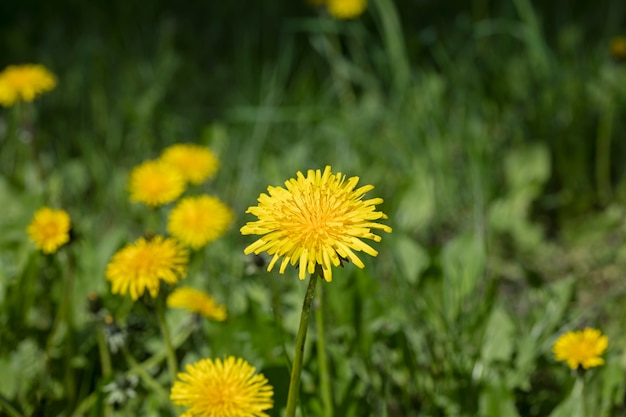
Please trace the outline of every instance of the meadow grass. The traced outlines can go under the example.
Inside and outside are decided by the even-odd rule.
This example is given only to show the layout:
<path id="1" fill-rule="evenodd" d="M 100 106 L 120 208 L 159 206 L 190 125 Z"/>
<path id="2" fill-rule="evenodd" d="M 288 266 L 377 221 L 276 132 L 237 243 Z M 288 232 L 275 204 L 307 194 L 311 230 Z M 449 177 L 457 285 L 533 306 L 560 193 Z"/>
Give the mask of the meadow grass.
<path id="1" fill-rule="evenodd" d="M 625 8 L 616 0 L 591 12 L 582 4 L 570 11 L 588 20 L 562 22 L 552 6 L 535 7 L 528 1 L 422 7 L 389 0 L 371 0 L 366 13 L 357 19 L 340 22 L 303 3 L 252 4 L 245 14 L 233 6 L 192 5 L 174 10 L 162 2 L 136 4 L 95 2 L 92 8 L 42 9 L 37 13 L 5 5 L 4 16 L 14 17 L 1 28 L 4 64 L 42 62 L 58 76 L 58 86 L 34 102 L 1 110 L 0 157 L 0 370 L 0 414 L 12 416 L 174 416 L 183 412 L 169 401 L 172 360 L 180 368 L 204 358 L 243 357 L 265 375 L 274 389 L 272 416 L 281 416 L 286 406 L 292 356 L 306 284 L 290 266 L 284 275 L 264 271 L 269 259 L 244 256 L 243 249 L 255 240 L 238 232 L 252 217 L 244 212 L 269 185 L 278 186 L 298 172 L 327 166 L 372 185 L 393 232 L 374 245 L 379 254 L 360 269 L 349 263 L 334 270 L 332 283 L 320 282 L 304 354 L 298 412 L 303 416 L 626 416 L 623 330 L 625 251 L 624 113 L 626 109 L 626 65 L 610 57 L 609 40 L 624 31 Z M 153 210 L 128 200 L 127 181 L 132 168 L 175 143 L 198 143 L 217 153 L 221 166 L 215 178 L 187 192 L 217 194 L 236 216 L 227 234 L 190 255 L 188 277 L 181 283 L 205 290 L 228 308 L 228 320 L 216 323 L 173 308 L 164 313 L 176 357 L 170 357 L 157 318 L 158 300 L 113 294 L 104 273 L 114 253 L 147 232 L 164 233 L 169 206 Z M 561 334 L 586 327 L 600 328 L 610 341 L 604 365 L 579 373 L 556 361 L 551 348 Z M 72 217 L 72 241 L 51 256 L 38 252 L 25 232 L 34 212 L 44 205 L 65 209 Z"/>

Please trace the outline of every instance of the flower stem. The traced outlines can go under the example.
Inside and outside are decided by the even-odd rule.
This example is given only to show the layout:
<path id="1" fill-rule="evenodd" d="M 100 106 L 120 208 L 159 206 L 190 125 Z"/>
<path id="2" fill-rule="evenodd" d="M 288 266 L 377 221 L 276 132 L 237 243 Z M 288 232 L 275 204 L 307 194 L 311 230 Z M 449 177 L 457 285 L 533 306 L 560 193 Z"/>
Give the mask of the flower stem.
<path id="1" fill-rule="evenodd" d="M 325 417 L 332 417 L 333 415 L 332 395 L 330 382 L 328 361 L 325 348 L 324 319 L 322 305 L 323 307 L 323 286 L 318 291 L 317 304 L 315 310 L 315 319 L 317 334 L 317 355 L 319 371 L 321 398 Z"/>
<path id="2" fill-rule="evenodd" d="M 129 373 L 138 375 L 144 383 L 147 386 L 154 391 L 159 399 L 163 402 L 166 402 L 169 397 L 169 393 L 140 365 L 136 361 L 128 351 L 126 347 L 122 347 L 122 352 L 128 364 L 130 369 L 128 372 Z"/>
<path id="3" fill-rule="evenodd" d="M 167 325 L 165 314 L 165 303 L 164 299 L 158 299 L 157 302 L 157 314 L 159 323 L 163 337 L 166 346 L 167 360 L 171 381 L 172 385 L 176 379 L 178 368 L 176 357 Z"/>
<path id="4" fill-rule="evenodd" d="M 308 326 L 309 315 L 318 277 L 315 275 L 311 275 L 303 304 L 298 332 L 296 338 L 295 350 L 291 373 L 285 417 L 294 417 L 299 395 L 300 377 L 302 366 L 304 348 Z"/>

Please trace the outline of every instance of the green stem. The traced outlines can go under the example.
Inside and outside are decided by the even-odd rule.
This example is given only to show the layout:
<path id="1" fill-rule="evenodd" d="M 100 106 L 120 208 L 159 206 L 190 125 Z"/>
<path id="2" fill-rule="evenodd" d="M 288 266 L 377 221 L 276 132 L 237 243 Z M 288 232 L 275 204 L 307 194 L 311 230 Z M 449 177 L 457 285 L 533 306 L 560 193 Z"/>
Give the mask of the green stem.
<path id="1" fill-rule="evenodd" d="M 102 376 L 106 379 L 108 379 L 112 372 L 112 364 L 110 355 L 108 347 L 105 338 L 104 332 L 101 324 L 98 324 L 97 329 L 96 335 L 99 354 L 101 367 L 102 371 Z"/>
<path id="2" fill-rule="evenodd" d="M 295 351 L 290 380 L 286 412 L 285 417 L 294 417 L 299 395 L 300 380 L 300 376 L 302 368 L 303 355 L 308 325 L 309 315 L 313 298 L 314 298 L 315 288 L 318 278 L 316 275 L 311 275 L 303 304 L 298 332 L 296 338 Z"/>
<path id="3" fill-rule="evenodd" d="M 141 378 L 145 385 L 152 389 L 159 399 L 160 398 L 162 402 L 167 402 L 169 398 L 169 394 L 142 366 L 138 364 L 136 360 L 130 354 L 126 348 L 127 347 L 123 347 L 122 352 L 130 368 L 129 373 L 133 373 L 137 375 Z"/>
<path id="4" fill-rule="evenodd" d="M 323 286 L 318 290 L 317 303 L 315 310 L 315 319 L 317 334 L 317 355 L 319 371 L 321 396 L 324 412 L 324 416 L 329 417 L 333 417 L 333 404 L 331 387 L 330 382 L 328 361 L 325 348 L 324 320 L 323 307 Z"/>
<path id="5" fill-rule="evenodd" d="M 22 413 L 21 415 L 10 403 L 4 396 L 0 395 L 0 410 L 2 410 L 6 411 L 7 415 L 10 417 L 22 417 Z"/>
<path id="6" fill-rule="evenodd" d="M 171 383 L 173 384 L 176 379 L 178 368 L 175 352 L 172 343 L 169 331 L 167 326 L 165 314 L 165 300 L 160 298 L 157 302 L 157 314 L 159 323 L 165 344 L 166 348 L 168 368 L 169 370 Z"/>

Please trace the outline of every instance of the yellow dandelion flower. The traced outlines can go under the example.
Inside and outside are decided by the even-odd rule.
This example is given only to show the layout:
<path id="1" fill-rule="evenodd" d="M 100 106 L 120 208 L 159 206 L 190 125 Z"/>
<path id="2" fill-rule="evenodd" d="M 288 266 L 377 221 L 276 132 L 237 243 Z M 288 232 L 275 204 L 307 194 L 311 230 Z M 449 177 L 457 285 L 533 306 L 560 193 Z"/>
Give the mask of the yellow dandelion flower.
<path id="1" fill-rule="evenodd" d="M 269 195 L 262 193 L 258 199 L 258 206 L 251 207 L 246 211 L 258 217 L 256 222 L 249 222 L 241 228 L 242 235 L 255 234 L 263 236 L 243 250 L 246 254 L 253 253 L 258 254 L 265 251 L 274 257 L 268 265 L 268 272 L 272 269 L 279 258 L 283 257 L 279 272 L 282 274 L 288 264 L 299 265 L 299 278 L 304 279 L 307 271 L 312 274 L 318 264 L 322 267 L 324 279 L 329 282 L 333 279 L 331 265 L 339 266 L 342 259 L 348 259 L 360 268 L 365 267 L 355 252 L 362 251 L 374 257 L 379 253 L 360 239 L 365 238 L 378 242 L 382 239 L 370 231 L 377 228 L 388 233 L 393 229 L 373 221 L 388 218 L 384 213 L 375 211 L 375 206 L 383 202 L 380 198 L 363 200 L 364 194 L 374 188 L 371 184 L 355 189 L 359 178 L 354 176 L 347 180 L 341 173 L 333 174 L 329 165 L 323 173 L 319 170 L 309 170 L 306 177 L 301 172 L 297 172 L 297 178 L 285 182 L 286 189 L 281 187 L 268 187 Z"/>
<path id="2" fill-rule="evenodd" d="M 617 36 L 612 39 L 610 43 L 610 49 L 611 57 L 616 61 L 620 62 L 626 60 L 626 36 Z"/>
<path id="3" fill-rule="evenodd" d="M 172 202 L 178 198 L 185 190 L 185 179 L 179 171 L 170 165 L 158 160 L 153 160 L 144 162 L 133 169 L 130 175 L 129 183 L 130 199 L 135 202 L 141 202 L 149 206 L 154 207 Z"/>
<path id="4" fill-rule="evenodd" d="M 230 356 L 224 360 L 216 359 L 203 359 L 193 364 L 186 366 L 185 373 L 178 373 L 179 380 L 175 381 L 172 387 L 170 398 L 175 404 L 189 407 L 183 415 L 185 417 L 269 417 L 264 411 L 273 408 L 273 388 L 262 374 L 255 374 L 256 369 L 243 359 Z"/>
<path id="5" fill-rule="evenodd" d="M 169 233 L 183 243 L 194 249 L 198 249 L 210 242 L 215 240 L 224 234 L 232 222 L 234 216 L 231 210 L 217 198 L 212 196 L 205 195 L 201 196 L 183 198 L 172 210 L 169 216 L 167 229 Z"/>
<path id="6" fill-rule="evenodd" d="M 216 301 L 210 296 L 204 292 L 190 287 L 179 287 L 167 297 L 167 306 L 173 308 L 183 308 L 195 313 L 201 314 L 209 319 L 217 321 L 224 321 L 227 317 L 227 312 L 226 307 L 222 305 L 218 305 Z"/>
<path id="7" fill-rule="evenodd" d="M 213 152 L 207 148 L 202 146 L 190 144 L 176 144 L 165 149 L 160 158 L 165 162 L 172 165 L 180 171 L 186 180 L 194 184 L 199 184 L 215 175 L 219 167 L 219 161 Z"/>
<path id="8" fill-rule="evenodd" d="M 326 2 L 329 14 L 336 19 L 351 19 L 357 17 L 363 13 L 367 7 L 367 0 L 327 0 Z"/>
<path id="9" fill-rule="evenodd" d="M 608 337 L 602 334 L 598 329 L 586 328 L 582 331 L 576 331 L 565 333 L 558 338 L 553 347 L 553 352 L 557 361 L 565 361 L 571 369 L 577 369 L 580 367 L 586 369 L 604 364 L 604 360 L 600 356 L 604 353 L 608 346 Z"/>
<path id="10" fill-rule="evenodd" d="M 57 210 L 47 207 L 43 207 L 35 213 L 32 220 L 27 229 L 30 238 L 35 244 L 37 248 L 47 254 L 55 253 L 58 248 L 68 242 L 70 238 L 69 233 L 71 226 L 71 221 L 68 213 L 63 210 Z"/>
<path id="11" fill-rule="evenodd" d="M 106 279 L 112 283 L 112 293 L 124 295 L 130 292 L 131 298 L 136 301 L 147 289 L 152 297 L 157 297 L 161 281 L 171 285 L 185 277 L 188 263 L 188 251 L 174 239 L 156 236 L 150 239 L 141 238 L 135 242 L 127 245 L 116 253 L 108 264 L 106 272 Z"/>
<path id="12" fill-rule="evenodd" d="M 55 88 L 57 82 L 56 78 L 48 69 L 41 65 L 35 64 L 27 64 L 23 65 L 11 65 L 5 68 L 0 74 L 0 105 L 7 107 L 11 106 L 20 101 L 31 102 L 38 96 Z"/>

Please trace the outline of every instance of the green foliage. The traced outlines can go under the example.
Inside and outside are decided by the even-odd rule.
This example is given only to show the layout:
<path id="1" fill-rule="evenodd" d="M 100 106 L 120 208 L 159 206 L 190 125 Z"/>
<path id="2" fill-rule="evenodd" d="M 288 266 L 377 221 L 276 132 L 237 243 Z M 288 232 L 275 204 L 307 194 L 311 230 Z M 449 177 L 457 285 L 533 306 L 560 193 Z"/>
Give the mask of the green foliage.
<path id="1" fill-rule="evenodd" d="M 299 171 L 326 166 L 373 185 L 394 230 L 374 246 L 380 255 L 367 260 L 363 270 L 346 263 L 323 288 L 324 347 L 312 323 L 305 351 L 301 390 L 302 416 L 325 416 L 320 387 L 319 348 L 328 354 L 334 416 L 498 417 L 625 416 L 626 338 L 623 334 L 626 258 L 625 163 L 626 66 L 609 58 L 608 40 L 622 29 L 626 11 L 619 0 L 604 5 L 572 2 L 573 19 L 562 20 L 562 6 L 519 0 L 512 2 L 450 2 L 444 5 L 372 0 L 366 15 L 352 21 L 336 21 L 301 2 L 252 2 L 247 11 L 226 2 L 195 2 L 175 7 L 167 2 L 58 2 L 54 7 L 35 1 L 0 5 L 3 64 L 39 61 L 57 73 L 59 86 L 33 103 L 0 111 L 0 363 L 0 414 L 14 416 L 173 416 L 182 413 L 167 398 L 171 384 L 154 302 L 147 297 L 136 303 L 111 293 L 103 274 L 113 253 L 151 228 L 159 230 L 168 209 L 152 212 L 128 201 L 127 177 L 134 164 L 156 156 L 169 144 L 188 141 L 208 146 L 218 154 L 222 165 L 215 181 L 196 190 L 220 195 L 237 215 L 229 234 L 194 254 L 186 284 L 205 289 L 228 306 L 229 318 L 224 324 L 198 320 L 179 310 L 166 312 L 179 367 L 205 357 L 243 356 L 269 379 L 275 390 L 273 416 L 280 416 L 286 402 L 293 347 L 306 285 L 290 267 L 285 275 L 269 273 L 241 252 L 250 241 L 237 230 L 250 218 L 244 212 L 269 185 L 279 185 Z M 598 327 L 610 337 L 606 365 L 580 374 L 555 361 L 550 348 L 559 334 L 586 326 Z M 43 205 L 65 208 L 73 220 L 73 241 L 55 255 L 40 255 L 29 241 L 25 230 L 35 210 Z"/>

